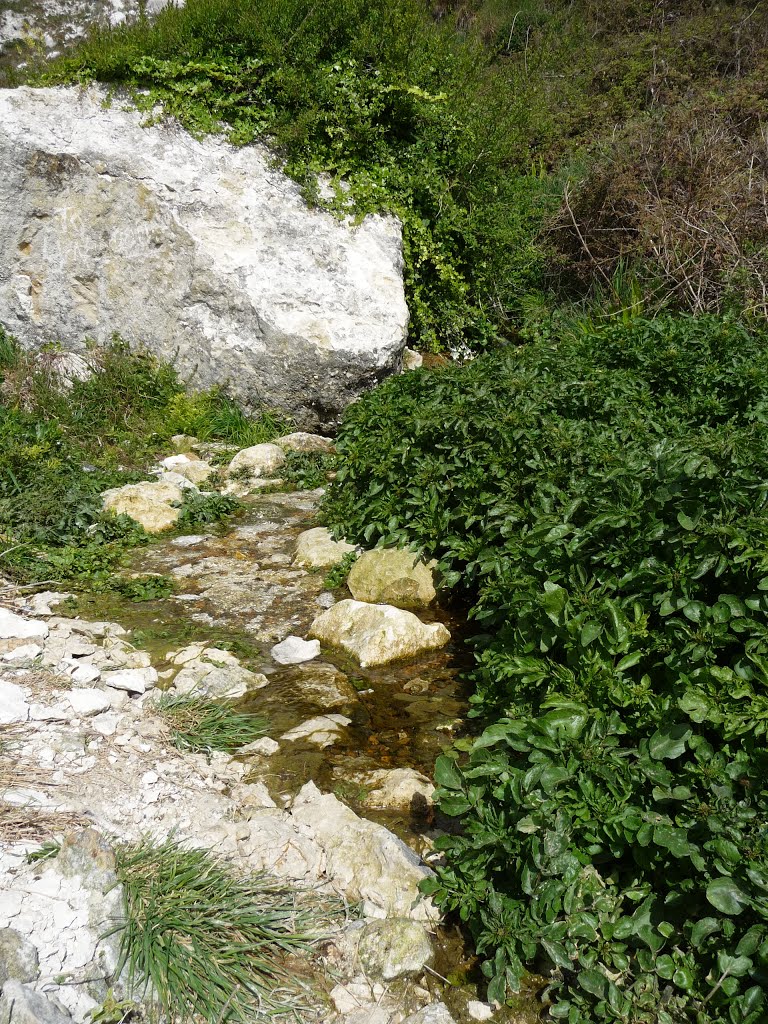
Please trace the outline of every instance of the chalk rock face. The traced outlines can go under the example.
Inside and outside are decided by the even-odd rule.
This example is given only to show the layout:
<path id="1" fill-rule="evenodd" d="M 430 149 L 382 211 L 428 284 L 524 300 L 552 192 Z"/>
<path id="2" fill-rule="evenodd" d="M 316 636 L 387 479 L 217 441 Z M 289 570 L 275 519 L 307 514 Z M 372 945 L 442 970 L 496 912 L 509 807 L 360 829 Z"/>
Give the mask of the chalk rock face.
<path id="1" fill-rule="evenodd" d="M 450 632 L 440 623 L 424 624 L 412 613 L 388 605 L 370 604 L 344 599 L 316 618 L 311 626 L 310 635 L 331 646 L 339 647 L 355 657 L 362 667 L 381 665 L 397 660 L 417 656 L 427 651 L 443 647 L 450 639 Z"/>
<path id="2" fill-rule="evenodd" d="M 399 549 L 376 549 L 364 552 L 352 566 L 347 581 L 347 585 L 354 598 L 359 601 L 391 604 L 401 608 L 426 608 L 436 596 L 431 570 L 411 551 Z"/>
<path id="3" fill-rule="evenodd" d="M 358 227 L 306 206 L 297 185 L 269 165 L 269 154 L 255 146 L 238 149 L 214 137 L 196 140 L 170 120 L 143 128 L 144 114 L 124 109 L 121 100 L 105 107 L 103 90 L 68 88 L 30 89 L 0 90 L 0 233 L 7 256 L 0 267 L 0 320 L 26 347 L 54 339 L 76 351 L 88 336 L 104 344 L 116 330 L 130 345 L 142 345 L 176 365 L 183 377 L 200 387 L 219 384 L 246 407 L 263 403 L 286 411 L 300 428 L 333 428 L 346 404 L 400 365 L 408 320 L 402 280 L 401 226 L 395 219 L 370 215 Z"/>

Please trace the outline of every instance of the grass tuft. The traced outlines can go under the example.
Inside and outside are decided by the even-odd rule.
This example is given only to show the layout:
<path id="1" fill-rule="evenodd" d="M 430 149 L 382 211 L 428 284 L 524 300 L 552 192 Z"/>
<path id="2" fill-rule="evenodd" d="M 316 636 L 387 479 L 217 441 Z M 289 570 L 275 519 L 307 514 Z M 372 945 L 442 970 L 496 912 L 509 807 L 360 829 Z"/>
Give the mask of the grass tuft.
<path id="1" fill-rule="evenodd" d="M 165 719 L 171 729 L 171 740 L 178 749 L 196 752 L 202 752 L 216 750 L 230 753 L 264 735 L 268 728 L 268 721 L 263 717 L 237 711 L 227 703 L 209 699 L 205 697 L 165 693 L 154 703 L 154 710 Z"/>
<path id="2" fill-rule="evenodd" d="M 306 1001 L 292 957 L 299 953 L 305 959 L 329 919 L 328 907 L 311 893 L 292 890 L 285 883 L 263 874 L 242 878 L 235 877 L 207 851 L 185 848 L 172 838 L 160 844 L 146 837 L 137 845 L 117 848 L 117 874 L 125 889 L 126 923 L 121 951 L 134 982 L 150 981 L 163 1014 L 170 1021 L 201 1019 L 218 1024 L 231 1020 L 246 1021 L 296 1013 Z"/>

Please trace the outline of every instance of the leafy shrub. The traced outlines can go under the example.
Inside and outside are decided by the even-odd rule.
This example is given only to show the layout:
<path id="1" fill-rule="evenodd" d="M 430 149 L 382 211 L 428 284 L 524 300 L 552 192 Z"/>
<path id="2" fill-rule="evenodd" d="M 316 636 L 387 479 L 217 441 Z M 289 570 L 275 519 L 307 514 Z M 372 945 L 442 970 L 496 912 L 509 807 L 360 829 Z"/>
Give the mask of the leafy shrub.
<path id="1" fill-rule="evenodd" d="M 285 451 L 285 461 L 279 470 L 281 479 L 294 489 L 313 489 L 326 486 L 328 480 L 328 474 L 336 468 L 337 462 L 335 455 L 321 452 L 311 452 Z"/>
<path id="2" fill-rule="evenodd" d="M 768 670 L 768 445 L 764 425 L 768 403 L 768 336 L 727 318 L 667 316 L 655 320 L 579 321 L 555 344 L 545 339 L 479 359 L 465 368 L 407 374 L 349 408 L 337 446 L 343 464 L 326 500 L 325 514 L 335 530 L 354 541 L 419 544 L 439 560 L 446 579 L 472 598 L 479 628 L 473 714 L 489 723 L 478 739 L 463 744 L 467 757 L 441 758 L 436 773 L 444 812 L 463 817 L 464 832 L 439 841 L 448 861 L 428 887 L 443 908 L 456 910 L 473 931 L 495 999 L 518 987 L 524 966 L 553 965 L 550 1015 L 577 1024 L 607 1021 L 755 1024 L 766 1016 L 764 987 L 768 979 L 768 762 L 765 750 Z"/>

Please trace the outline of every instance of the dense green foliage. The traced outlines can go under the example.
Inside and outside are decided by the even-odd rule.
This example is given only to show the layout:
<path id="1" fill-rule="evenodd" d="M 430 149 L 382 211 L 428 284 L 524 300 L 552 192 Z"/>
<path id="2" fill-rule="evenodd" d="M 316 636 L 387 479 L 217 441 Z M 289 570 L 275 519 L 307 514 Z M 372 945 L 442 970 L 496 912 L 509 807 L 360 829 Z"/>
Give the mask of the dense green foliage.
<path id="1" fill-rule="evenodd" d="M 171 436 L 195 429 L 203 438 L 218 438 L 245 446 L 269 439 L 285 427 L 270 415 L 250 421 L 218 391 L 187 394 L 174 369 L 141 352 L 132 352 L 120 344 L 88 354 L 89 377 L 62 381 L 60 351 L 24 354 L 0 328 L 0 573 L 20 581 L 53 581 L 98 588 L 116 586 L 112 575 L 126 549 L 148 540 L 142 529 L 131 519 L 103 514 L 100 493 L 106 489 L 143 479 L 157 457 L 172 451 Z M 226 496 L 187 494 L 178 525 L 187 529 L 234 512 L 237 502 Z"/>
<path id="2" fill-rule="evenodd" d="M 549 991 L 552 1016 L 576 1024 L 599 1021 L 756 1023 L 766 1017 L 764 986 L 768 978 L 768 759 L 765 736 L 768 719 L 768 439 L 768 338 L 727 319 L 670 317 L 573 323 L 557 344 L 545 339 L 479 359 L 467 367 L 412 373 L 388 383 L 349 409 L 338 445 L 342 466 L 326 502 L 326 518 L 351 541 L 417 544 L 439 560 L 447 584 L 460 585 L 472 600 L 479 625 L 474 711 L 488 726 L 459 759 L 441 758 L 437 771 L 442 810 L 463 817 L 464 832 L 439 841 L 448 859 L 431 888 L 443 908 L 457 910 L 475 935 L 494 998 L 518 987 L 522 969 L 548 958 L 556 969 Z"/>

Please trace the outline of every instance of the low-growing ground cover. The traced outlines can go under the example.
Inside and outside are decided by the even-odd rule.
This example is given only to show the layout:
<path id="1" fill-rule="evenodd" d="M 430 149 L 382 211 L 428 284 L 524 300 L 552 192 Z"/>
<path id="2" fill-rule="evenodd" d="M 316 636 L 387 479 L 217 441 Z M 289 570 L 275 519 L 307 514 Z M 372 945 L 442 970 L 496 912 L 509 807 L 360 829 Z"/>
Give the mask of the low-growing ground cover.
<path id="1" fill-rule="evenodd" d="M 765 1017 L 768 958 L 768 758 L 765 747 L 768 671 L 768 440 L 768 337 L 727 318 L 670 316 L 572 322 L 556 342 L 546 338 L 480 358 L 467 367 L 415 372 L 388 383 L 349 409 L 337 445 L 342 466 L 325 502 L 326 520 L 351 542 L 414 543 L 439 560 L 446 582 L 471 598 L 478 627 L 474 713 L 486 730 L 437 763 L 442 810 L 462 818 L 463 832 L 439 841 L 447 860 L 430 889 L 444 909 L 457 911 L 474 935 L 494 999 L 517 989 L 524 968 L 554 966 L 546 999 L 552 1017 L 579 1024 L 601 1021 L 757 1023 Z"/>
<path id="2" fill-rule="evenodd" d="M 286 427 L 269 414 L 250 420 L 218 391 L 187 393 L 173 368 L 142 352 L 131 352 L 121 343 L 88 354 L 89 374 L 83 379 L 62 377 L 62 352 L 25 353 L 0 329 L 0 573 L 18 582 L 52 581 L 90 589 L 113 585 L 112 574 L 127 550 L 148 540 L 142 528 L 125 516 L 104 515 L 100 495 L 105 489 L 144 479 L 157 457 L 170 454 L 173 434 L 194 434 L 203 439 L 218 439 L 245 447 L 271 439 Z M 219 495 L 188 495 L 178 524 L 185 529 L 221 518 L 237 509 L 236 500 Z"/>

